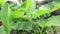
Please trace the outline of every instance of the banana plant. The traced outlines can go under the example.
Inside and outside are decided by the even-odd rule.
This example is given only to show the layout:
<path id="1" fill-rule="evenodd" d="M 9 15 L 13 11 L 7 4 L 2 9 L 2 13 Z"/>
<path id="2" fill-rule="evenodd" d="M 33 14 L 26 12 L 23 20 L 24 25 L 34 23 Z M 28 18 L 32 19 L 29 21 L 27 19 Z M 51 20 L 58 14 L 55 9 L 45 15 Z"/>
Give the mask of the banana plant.
<path id="1" fill-rule="evenodd" d="M 47 14 L 50 14 L 52 12 L 59 9 L 60 8 L 60 0 L 56 0 L 49 3 L 43 5 L 41 6 L 40 7 L 39 9 L 38 8 L 36 14 L 34 14 L 33 12 L 35 12 L 36 9 L 36 3 L 35 0 L 27 0 L 21 4 L 21 6 L 19 6 L 19 8 L 17 9 L 17 8 L 14 11 L 11 9 L 12 6 L 11 6 L 7 3 L 6 2 L 3 4 L 1 12 L 2 12 L 2 15 L 1 15 L 1 20 L 3 24 L 3 26 L 0 28 L 2 30 L 2 32 L 0 32 L 1 34 L 10 34 L 11 30 L 14 29 L 14 30 L 17 29 L 17 30 L 33 30 L 36 25 L 38 26 L 38 25 L 42 27 L 47 26 L 49 24 L 51 27 L 52 25 L 56 25 L 56 26 L 58 25 L 59 26 L 60 23 L 59 22 L 60 19 L 57 19 L 57 18 L 59 18 L 60 16 L 55 16 L 48 19 L 47 19 L 47 21 L 42 21 L 40 22 L 39 20 L 38 22 L 35 22 L 39 24 L 35 24 L 34 21 L 32 20 L 34 17 L 38 17 L 47 13 Z M 24 14 L 26 13 L 28 20 L 30 20 L 27 22 L 23 20 L 23 16 L 25 16 Z M 36 27 L 36 29 L 39 29 L 39 27 Z M 39 32 L 41 32 L 40 34 L 43 32 L 39 30 Z M 16 20 L 16 23 L 13 21 Z M 55 23 L 54 21 L 56 21 Z M 4 32 L 4 33 L 1 33 Z M 54 22 L 54 24 L 53 23 Z M 1 3 L 1 2 L 0 2 Z M 33 14 L 32 14 L 33 13 Z M 33 18 L 32 17 L 33 17 Z M 53 19 L 52 19 L 53 18 Z M 57 20 L 56 20 L 57 19 Z M 54 21 L 53 20 L 54 20 Z M 58 20 L 58 21 L 57 20 Z M 53 22 L 52 21 L 53 21 Z M 29 26 L 28 25 L 29 25 Z M 35 26 L 34 25 L 35 25 Z"/>

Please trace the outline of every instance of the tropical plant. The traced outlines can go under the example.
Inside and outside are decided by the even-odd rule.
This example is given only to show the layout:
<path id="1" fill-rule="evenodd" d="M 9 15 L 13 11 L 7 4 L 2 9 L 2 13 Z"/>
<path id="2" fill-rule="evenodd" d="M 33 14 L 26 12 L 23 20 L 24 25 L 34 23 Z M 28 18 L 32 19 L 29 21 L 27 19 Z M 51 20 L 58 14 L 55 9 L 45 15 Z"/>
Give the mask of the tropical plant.
<path id="1" fill-rule="evenodd" d="M 21 3 L 21 6 L 17 6 L 19 5 L 12 3 L 14 2 L 4 2 L 3 4 L 3 0 L 0 1 L 1 7 L 1 11 L 0 9 L 1 12 L 0 13 L 1 17 L 0 15 L 1 19 L 0 18 L 1 22 L 2 20 L 3 26 L 0 26 L 0 34 L 10 34 L 10 33 L 12 29 L 15 30 L 22 30 L 29 31 L 33 30 L 35 32 L 32 34 L 44 34 L 43 30 L 44 30 L 45 27 L 48 27 L 49 28 L 54 25 L 56 26 L 60 26 L 60 20 L 59 22 L 60 18 L 59 19 L 60 15 L 58 16 L 53 16 L 47 19 L 40 18 L 42 17 L 40 16 L 44 17 L 47 16 L 45 17 L 50 16 L 50 13 L 54 11 L 59 9 L 60 7 L 60 0 L 55 0 L 49 3 L 45 4 L 41 6 L 37 9 L 36 8 L 36 1 L 34 0 L 26 0 L 26 1 Z M 40 28 L 41 26 L 41 30 Z M 1 1 L 2 1 L 2 2 L 1 3 Z M 44 15 L 46 16 L 43 16 Z M 38 20 L 38 18 L 39 18 L 39 19 Z M 23 34 L 24 34 L 24 33 L 23 32 Z"/>

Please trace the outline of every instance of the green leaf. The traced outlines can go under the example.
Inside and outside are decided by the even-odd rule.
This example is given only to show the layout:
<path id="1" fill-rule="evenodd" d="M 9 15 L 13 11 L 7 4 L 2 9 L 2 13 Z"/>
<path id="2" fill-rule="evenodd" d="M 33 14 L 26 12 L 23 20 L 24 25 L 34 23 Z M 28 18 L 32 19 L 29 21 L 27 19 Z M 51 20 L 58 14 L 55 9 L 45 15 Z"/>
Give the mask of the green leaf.
<path id="1" fill-rule="evenodd" d="M 37 15 L 39 16 L 47 13 L 50 13 L 60 8 L 60 0 L 56 0 L 54 1 L 41 6 L 38 11 Z"/>
<path id="2" fill-rule="evenodd" d="M 49 18 L 46 24 L 48 26 L 54 26 L 52 25 L 56 26 L 60 26 L 60 15 L 58 16 L 53 16 Z"/>
<path id="3" fill-rule="evenodd" d="M 21 8 L 16 11 L 12 13 L 14 14 L 12 16 L 15 18 L 19 18 L 23 16 L 25 12 L 23 11 L 25 11 L 24 8 Z"/>
<path id="4" fill-rule="evenodd" d="M 1 18 L 4 26 L 4 31 L 5 29 L 6 34 L 10 33 L 10 28 L 11 30 L 10 24 L 9 20 L 10 22 L 9 17 L 8 5 L 6 2 L 2 8 L 2 14 Z"/>

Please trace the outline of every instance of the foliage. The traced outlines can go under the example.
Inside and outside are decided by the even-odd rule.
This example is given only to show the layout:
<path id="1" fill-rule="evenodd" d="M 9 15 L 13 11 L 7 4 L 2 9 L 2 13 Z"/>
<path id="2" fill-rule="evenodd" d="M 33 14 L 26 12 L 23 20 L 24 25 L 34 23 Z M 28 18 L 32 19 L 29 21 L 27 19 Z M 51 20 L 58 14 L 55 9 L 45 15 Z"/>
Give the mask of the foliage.
<path id="1" fill-rule="evenodd" d="M 34 34 L 36 34 L 36 31 L 38 31 L 38 34 L 44 34 L 43 31 L 45 27 L 47 27 L 50 28 L 51 26 L 55 25 L 55 26 L 60 26 L 60 23 L 59 23 L 60 18 L 59 18 L 60 16 L 53 16 L 45 20 L 41 18 L 40 18 L 42 16 L 43 17 L 42 15 L 48 14 L 49 15 L 52 12 L 59 9 L 60 8 L 60 0 L 55 0 L 49 3 L 45 4 L 39 7 L 39 9 L 36 9 L 36 1 L 35 0 L 27 0 L 21 4 L 21 6 L 17 6 L 17 4 L 14 5 L 14 3 L 13 2 L 8 3 L 8 2 L 4 2 L 4 4 L 2 5 L 1 12 L 2 14 L 1 14 L 1 20 L 3 22 L 3 26 L 2 27 L 0 27 L 0 30 L 2 30 L 3 33 L 0 32 L 0 34 L 10 34 L 11 30 L 13 29 L 13 30 L 26 30 L 26 31 L 33 30 L 35 31 Z M 3 1 L 1 0 L 2 2 L 0 2 L 2 4 Z M 41 19 L 37 19 L 37 17 Z M 41 29 L 39 27 L 41 27 Z M 10 3 L 12 3 L 10 4 Z M 39 16 L 41 16 L 39 17 Z"/>

